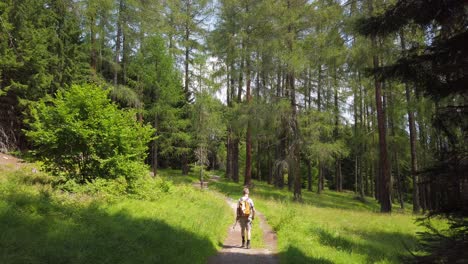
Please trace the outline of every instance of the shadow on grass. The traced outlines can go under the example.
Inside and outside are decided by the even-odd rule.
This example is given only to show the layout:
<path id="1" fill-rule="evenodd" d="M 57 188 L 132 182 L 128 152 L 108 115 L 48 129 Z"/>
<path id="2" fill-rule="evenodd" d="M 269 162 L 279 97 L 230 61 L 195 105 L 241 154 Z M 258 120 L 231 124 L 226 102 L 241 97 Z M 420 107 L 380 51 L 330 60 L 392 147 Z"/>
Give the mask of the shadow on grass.
<path id="1" fill-rule="evenodd" d="M 366 262 L 371 263 L 375 263 L 384 260 L 389 260 L 391 259 L 398 262 L 405 253 L 405 245 L 411 247 L 417 243 L 416 238 L 410 235 L 394 232 L 359 232 L 359 236 L 366 242 L 362 243 L 355 242 L 347 238 L 340 236 L 336 236 L 321 228 L 315 228 L 311 231 L 319 237 L 319 242 L 323 245 L 332 247 L 339 251 L 343 251 L 349 253 L 357 253 L 366 256 Z M 399 247 L 399 250 L 397 249 L 390 250 L 389 246 L 394 247 Z"/>
<path id="2" fill-rule="evenodd" d="M 286 251 L 282 252 L 279 253 L 279 256 L 282 263 L 287 263 L 302 264 L 300 263 L 309 264 L 333 264 L 333 262 L 329 260 L 321 258 L 318 258 L 307 256 L 300 250 L 297 248 L 293 246 L 289 246 Z"/>
<path id="3" fill-rule="evenodd" d="M 210 241 L 188 231 L 177 229 L 159 220 L 137 217 L 124 210 L 110 213 L 103 204 L 91 203 L 66 203 L 56 198 L 50 197 L 47 193 L 35 194 L 25 192 L 5 194 L 0 193 L 0 249 L 0 263 L 149 263 L 206 263 L 207 257 L 216 253 L 216 249 Z"/>
<path id="4" fill-rule="evenodd" d="M 378 207 L 377 204 L 368 201 L 364 202 L 353 198 L 352 194 L 346 193 L 335 193 L 331 191 L 327 191 L 319 195 L 313 192 L 303 191 L 303 202 L 320 208 L 331 208 L 347 210 L 378 211 Z M 266 199 L 272 199 L 284 201 L 292 201 L 292 193 L 287 191 L 287 188 L 283 189 L 278 189 L 268 185 L 265 183 L 260 183 L 256 182 L 254 188 L 252 188 L 251 193 L 255 196 Z M 241 194 L 243 186 L 238 183 L 230 182 L 226 180 L 216 182 L 211 182 L 209 185 L 230 197 L 235 197 Z"/>

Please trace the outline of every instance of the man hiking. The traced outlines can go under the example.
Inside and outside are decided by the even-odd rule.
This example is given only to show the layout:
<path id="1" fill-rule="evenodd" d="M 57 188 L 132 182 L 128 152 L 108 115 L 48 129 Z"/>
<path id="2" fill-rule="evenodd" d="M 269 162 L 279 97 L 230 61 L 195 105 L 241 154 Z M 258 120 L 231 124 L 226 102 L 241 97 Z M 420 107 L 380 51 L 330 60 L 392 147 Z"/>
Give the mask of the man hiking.
<path id="1" fill-rule="evenodd" d="M 249 198 L 249 189 L 244 187 L 243 192 L 243 196 L 239 200 L 237 210 L 237 216 L 236 220 L 240 222 L 242 239 L 242 247 L 246 246 L 248 250 L 250 247 L 251 234 L 252 222 L 255 217 L 255 212 L 253 200 Z M 247 230 L 247 243 L 245 243 L 245 230 Z"/>

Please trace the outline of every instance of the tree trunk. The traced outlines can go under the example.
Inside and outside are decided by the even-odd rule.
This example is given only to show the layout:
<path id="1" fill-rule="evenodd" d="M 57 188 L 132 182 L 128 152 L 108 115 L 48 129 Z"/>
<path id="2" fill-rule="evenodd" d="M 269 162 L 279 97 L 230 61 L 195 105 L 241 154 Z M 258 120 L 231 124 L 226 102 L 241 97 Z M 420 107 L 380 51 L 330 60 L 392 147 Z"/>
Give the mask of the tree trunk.
<path id="1" fill-rule="evenodd" d="M 301 192 L 302 188 L 302 181 L 300 173 L 300 141 L 299 128 L 297 120 L 296 100 L 295 99 L 296 94 L 295 93 L 295 79 L 294 74 L 292 71 L 289 76 L 289 83 L 290 81 L 289 87 L 291 94 L 292 120 L 292 140 L 291 142 L 292 146 L 290 147 L 292 156 L 292 164 L 291 164 L 288 172 L 294 180 L 294 200 L 298 201 L 302 201 L 302 196 Z"/>
<path id="2" fill-rule="evenodd" d="M 307 169 L 308 181 L 308 185 L 307 190 L 311 192 L 312 190 L 312 170 L 311 161 L 309 160 L 307 160 Z"/>
<path id="3" fill-rule="evenodd" d="M 322 86 L 322 69 L 321 64 L 319 64 L 318 69 L 318 76 L 317 95 L 317 108 L 318 112 L 321 112 L 322 101 L 321 98 L 322 90 L 321 92 Z M 320 194 L 324 187 L 323 170 L 323 166 L 322 161 L 318 160 L 318 172 L 317 189 L 317 193 Z"/>
<path id="4" fill-rule="evenodd" d="M 248 116 L 247 126 L 246 141 L 246 162 L 244 184 L 246 186 L 250 186 L 251 182 L 252 172 L 251 174 L 252 166 L 252 152 L 251 125 L 250 116 Z M 250 65 L 250 61 L 249 54 L 247 54 L 246 59 L 246 98 L 247 108 L 249 108 L 251 103 L 251 80 Z"/>
<path id="5" fill-rule="evenodd" d="M 114 72 L 114 76 L 113 83 L 114 81 L 114 86 L 117 86 L 118 82 L 118 67 L 120 63 L 121 40 L 122 30 L 122 13 L 124 6 L 124 0 L 120 0 L 119 3 L 119 8 L 117 22 L 117 28 L 115 52 L 115 59 L 114 63 L 115 63 Z"/>
<path id="6" fill-rule="evenodd" d="M 273 180 L 273 167 L 272 169 L 273 165 L 271 159 L 271 151 L 268 151 L 267 154 L 268 160 L 267 165 L 268 163 L 268 177 L 267 182 L 268 184 L 272 184 Z"/>
<path id="7" fill-rule="evenodd" d="M 232 146 L 231 141 L 232 141 L 231 137 L 231 133 L 232 133 L 231 129 L 229 126 L 227 133 L 227 139 L 226 148 L 227 152 L 226 165 L 226 178 L 228 179 L 232 179 Z"/>
<path id="8" fill-rule="evenodd" d="M 185 54 L 184 63 L 184 90 L 186 98 L 187 102 L 190 98 L 189 85 L 190 80 L 189 75 L 189 68 L 190 50 L 189 41 L 190 35 L 190 31 L 188 25 L 186 25 L 185 28 L 185 34 L 184 38 L 185 42 L 185 47 L 184 56 Z"/>
<path id="9" fill-rule="evenodd" d="M 394 146 L 393 151 L 394 166 L 395 170 L 394 177 L 396 180 L 397 184 L 396 184 L 398 196 L 398 200 L 400 204 L 401 209 L 404 209 L 403 197 L 400 172 L 399 167 L 399 157 L 397 149 Z M 391 113 L 388 113 L 388 122 L 391 132 L 392 137 L 394 138 L 396 137 L 395 126 L 394 116 L 393 112 L 389 112 Z M 394 107 L 394 103 L 393 96 L 392 92 L 389 91 L 387 96 L 388 100 L 388 104 L 392 107 Z"/>
<path id="10" fill-rule="evenodd" d="M 377 74 L 375 74 L 375 93 L 377 116 L 377 121 L 379 137 L 379 170 L 381 175 L 379 185 L 380 192 L 379 196 L 380 198 L 381 212 L 391 212 L 392 206 L 390 198 L 390 181 L 389 164 L 387 152 L 386 130 L 384 114 L 382 104 L 382 97 L 381 84 L 379 80 Z M 379 67 L 379 60 L 377 55 L 373 55 L 373 64 L 375 70 Z M 372 47 L 374 51 L 377 47 L 376 40 L 376 36 L 372 36 Z"/>
<path id="11" fill-rule="evenodd" d="M 158 149 L 156 140 L 153 140 L 152 145 L 153 154 L 152 157 L 152 161 L 153 177 L 155 177 L 157 176 L 158 162 Z M 157 117 L 157 116 L 155 116 L 153 125 L 156 130 L 158 126 Z"/>
<path id="12" fill-rule="evenodd" d="M 231 161 L 232 167 L 232 178 L 234 182 L 239 182 L 239 140 L 236 136 L 233 140 L 232 138 L 232 163 Z"/>
<path id="13" fill-rule="evenodd" d="M 358 72 L 359 94 L 359 125 L 360 123 L 359 132 L 359 136 L 362 137 L 362 131 L 366 131 L 364 129 L 364 122 L 363 118 L 365 114 L 363 107 L 363 89 L 361 81 L 360 72 Z M 358 165 L 359 173 L 360 195 L 361 198 L 364 198 L 364 192 L 368 193 L 367 176 L 365 179 L 364 177 L 365 171 L 366 173 L 365 167 L 363 170 L 363 159 L 362 155 L 360 155 L 360 159 L 358 160 L 359 166 Z M 366 145 L 364 144 L 359 144 L 358 146 L 358 150 L 359 154 L 364 153 L 365 153 L 366 149 Z M 365 188 L 364 190 L 364 186 L 366 186 Z"/>
<path id="14" fill-rule="evenodd" d="M 416 142 L 416 131 L 415 124 L 414 115 L 411 104 L 411 94 L 409 85 L 405 82 L 405 91 L 406 97 L 408 118 L 408 122 L 410 138 L 410 144 L 411 166 L 411 173 L 413 184 L 413 212 L 416 213 L 420 212 L 419 194 L 418 178 L 417 171 L 417 165 Z M 403 29 L 400 33 L 401 44 L 402 50 L 406 50 L 406 46 L 404 34 Z"/>
<path id="15" fill-rule="evenodd" d="M 339 116 L 338 95 L 338 87 L 337 74 L 337 70 L 335 66 L 334 73 L 334 106 L 335 118 L 334 139 L 338 141 L 339 135 Z M 339 156 L 335 157 L 335 180 L 336 186 L 335 186 L 337 191 L 340 192 L 342 191 L 342 180 L 341 165 L 341 161 Z"/>
<path id="16" fill-rule="evenodd" d="M 91 17 L 90 20 L 91 26 L 90 24 L 90 29 L 91 47 L 91 67 L 93 70 L 93 74 L 96 74 L 97 66 L 97 59 L 96 40 L 95 23 L 95 19 L 92 15 Z"/>
<path id="17" fill-rule="evenodd" d="M 324 179 L 323 170 L 324 170 L 322 165 L 320 161 L 319 162 L 318 180 L 317 187 L 317 193 L 320 194 L 324 188 Z"/>

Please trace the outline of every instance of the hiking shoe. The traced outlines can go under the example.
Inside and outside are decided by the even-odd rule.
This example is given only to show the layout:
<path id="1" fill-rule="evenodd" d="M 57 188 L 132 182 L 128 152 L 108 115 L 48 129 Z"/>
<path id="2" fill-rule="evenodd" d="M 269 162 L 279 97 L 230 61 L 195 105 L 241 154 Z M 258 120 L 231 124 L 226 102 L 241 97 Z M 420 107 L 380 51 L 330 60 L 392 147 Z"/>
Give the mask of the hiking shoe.
<path id="1" fill-rule="evenodd" d="M 246 248 L 249 249 L 251 248 L 250 244 L 250 240 L 248 240 L 247 243 Z"/>

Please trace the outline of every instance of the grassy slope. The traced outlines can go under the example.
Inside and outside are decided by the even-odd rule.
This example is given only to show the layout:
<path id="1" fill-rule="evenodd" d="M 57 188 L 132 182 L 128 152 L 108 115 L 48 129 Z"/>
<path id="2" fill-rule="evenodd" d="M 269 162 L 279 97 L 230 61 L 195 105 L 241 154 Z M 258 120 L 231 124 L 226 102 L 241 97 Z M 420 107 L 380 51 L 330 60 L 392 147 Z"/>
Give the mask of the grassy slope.
<path id="1" fill-rule="evenodd" d="M 285 190 L 275 189 L 264 183 L 255 182 L 255 186 L 251 193 L 258 209 L 266 215 L 268 221 L 276 231 L 278 235 L 278 248 L 282 264 L 283 263 L 402 263 L 402 256 L 408 255 L 406 248 L 415 249 L 417 241 L 416 232 L 423 229 L 414 223 L 415 217 L 408 212 L 398 212 L 387 215 L 378 213 L 379 207 L 377 203 L 370 198 L 364 203 L 354 198 L 353 194 L 349 192 L 338 193 L 333 191 L 326 191 L 320 195 L 304 191 L 303 195 L 304 203 L 300 204 L 291 202 L 291 194 Z M 223 181 L 215 184 L 215 188 L 228 195 L 236 194 L 241 187 L 237 184 Z"/>
<path id="2" fill-rule="evenodd" d="M 19 172 L 0 164 L 0 231 L 0 263 L 206 263 L 207 257 L 214 254 L 225 236 L 228 225 L 232 223 L 231 210 L 216 192 L 195 190 L 192 186 L 182 184 L 172 187 L 170 192 L 153 202 L 130 199 L 125 197 L 119 197 L 110 202 L 100 198 L 83 195 L 72 195 L 53 190 L 50 186 L 46 175 L 30 173 L 31 169 L 27 165 Z M 190 178 L 183 181 L 191 182 Z"/>

